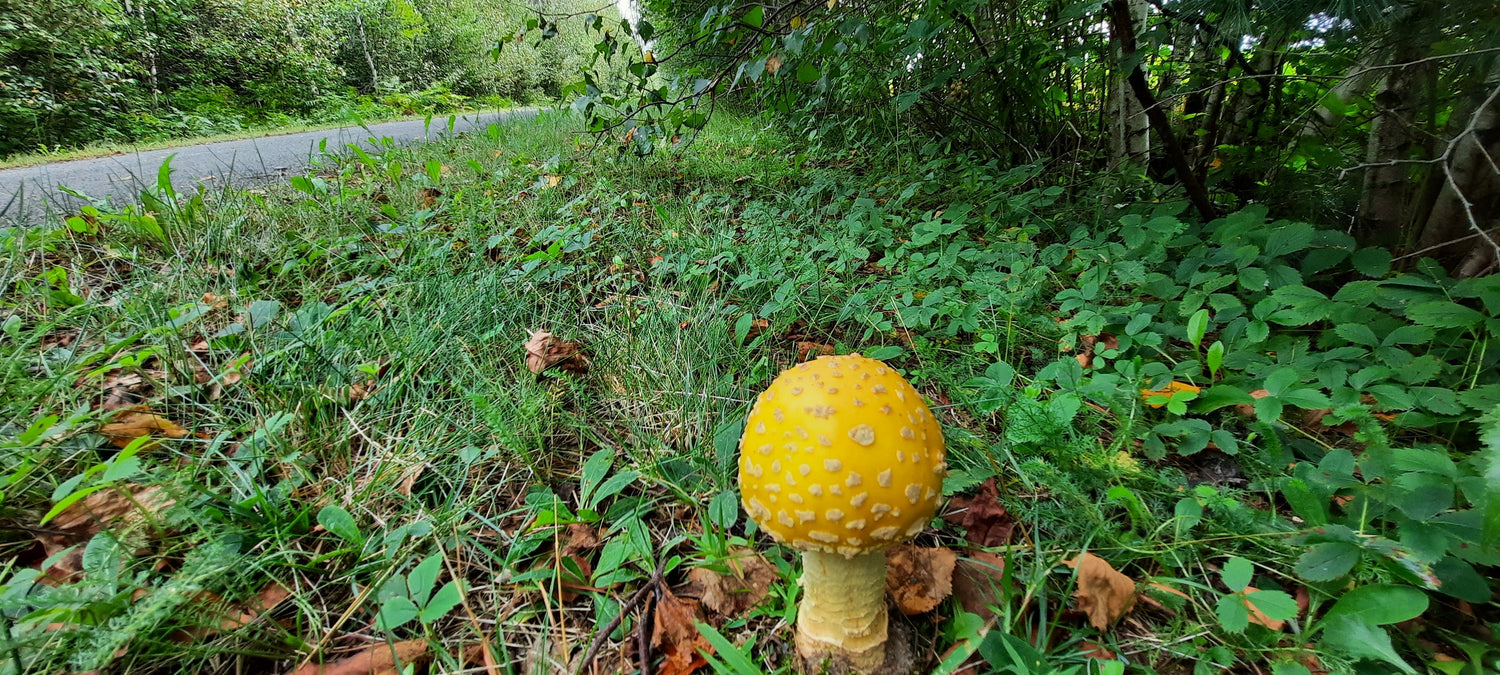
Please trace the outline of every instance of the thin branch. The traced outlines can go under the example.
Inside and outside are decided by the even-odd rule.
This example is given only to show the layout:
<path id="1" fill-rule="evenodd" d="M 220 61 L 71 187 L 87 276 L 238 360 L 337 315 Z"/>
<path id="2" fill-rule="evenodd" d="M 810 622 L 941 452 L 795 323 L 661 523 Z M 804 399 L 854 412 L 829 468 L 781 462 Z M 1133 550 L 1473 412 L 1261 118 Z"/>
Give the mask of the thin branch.
<path id="1" fill-rule="evenodd" d="M 1353 72 L 1345 76 L 1340 80 L 1352 79 L 1373 71 L 1401 68 L 1446 59 L 1500 52 L 1500 47 L 1496 47 L 1455 53 L 1430 56 L 1406 62 L 1370 66 Z"/>
<path id="2" fill-rule="evenodd" d="M 1408 253 L 1398 256 L 1392 258 L 1392 262 L 1408 259 L 1414 257 L 1459 243 L 1480 237 L 1484 233 L 1474 233 L 1468 235 L 1433 245 Z"/>

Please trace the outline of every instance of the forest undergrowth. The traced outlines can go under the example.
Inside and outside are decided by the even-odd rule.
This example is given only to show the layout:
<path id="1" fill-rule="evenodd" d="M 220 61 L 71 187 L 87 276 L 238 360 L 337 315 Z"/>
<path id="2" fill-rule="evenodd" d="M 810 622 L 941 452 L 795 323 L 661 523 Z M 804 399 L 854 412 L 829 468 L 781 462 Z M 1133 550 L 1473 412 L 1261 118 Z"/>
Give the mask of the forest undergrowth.
<path id="1" fill-rule="evenodd" d="M 642 158 L 591 149 L 575 117 L 550 114 L 419 147 L 325 158 L 316 170 L 264 191 L 175 194 L 166 183 L 123 210 L 96 208 L 3 228 L 5 296 L 0 305 L 0 672 L 399 672 L 402 663 L 420 672 L 790 672 L 799 560 L 744 518 L 735 487 L 737 441 L 752 397 L 785 367 L 820 354 L 859 352 L 898 368 L 927 399 L 943 426 L 951 466 L 939 515 L 913 543 L 891 552 L 890 591 L 926 668 L 937 672 L 1208 673 L 1435 672 L 1478 675 L 1495 670 L 1493 572 L 1500 558 L 1500 276 L 1452 279 L 1436 264 L 1354 245 L 1348 234 L 1246 207 L 1204 224 L 1176 193 L 1121 172 L 1063 181 L 1039 163 L 1005 167 L 918 139 L 887 146 L 809 145 L 754 120 L 720 115 L 686 148 Z"/>

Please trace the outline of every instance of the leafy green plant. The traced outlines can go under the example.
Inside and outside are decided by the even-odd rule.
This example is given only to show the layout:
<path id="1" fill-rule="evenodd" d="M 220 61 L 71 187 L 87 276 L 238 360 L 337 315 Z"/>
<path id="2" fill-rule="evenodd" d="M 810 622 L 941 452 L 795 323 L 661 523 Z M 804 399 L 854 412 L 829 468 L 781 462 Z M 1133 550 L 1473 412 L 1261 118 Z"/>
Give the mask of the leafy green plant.
<path id="1" fill-rule="evenodd" d="M 1221 627 L 1232 633 L 1243 632 L 1251 622 L 1251 609 L 1272 621 L 1285 621 L 1296 617 L 1298 609 L 1295 599 L 1284 592 L 1273 590 L 1255 590 L 1249 587 L 1254 573 L 1253 564 L 1243 558 L 1232 557 L 1225 562 L 1221 571 L 1221 581 L 1230 592 L 1220 597 L 1216 605 L 1216 614 Z"/>
<path id="2" fill-rule="evenodd" d="M 399 573 L 389 576 L 377 592 L 380 608 L 377 617 L 377 626 L 386 631 L 392 631 L 415 619 L 420 621 L 424 626 L 432 624 L 450 612 L 463 601 L 464 588 L 460 580 L 451 580 L 438 589 L 437 584 L 442 572 L 443 556 L 439 551 L 420 561 L 406 576 Z"/>

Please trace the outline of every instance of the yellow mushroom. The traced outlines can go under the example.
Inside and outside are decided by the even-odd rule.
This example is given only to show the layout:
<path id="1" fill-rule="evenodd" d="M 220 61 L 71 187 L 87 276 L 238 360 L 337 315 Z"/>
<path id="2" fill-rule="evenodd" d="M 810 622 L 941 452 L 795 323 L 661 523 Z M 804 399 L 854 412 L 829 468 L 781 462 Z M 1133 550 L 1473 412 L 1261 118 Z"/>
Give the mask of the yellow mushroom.
<path id="1" fill-rule="evenodd" d="M 773 539 L 803 551 L 803 599 L 799 608 L 797 642 L 800 656 L 809 663 L 827 662 L 837 670 L 870 672 L 882 665 L 888 632 L 884 591 L 886 572 L 884 549 L 918 534 L 934 516 L 946 471 L 944 443 L 938 423 L 916 390 L 900 375 L 881 362 L 855 354 L 822 357 L 782 372 L 755 401 L 741 441 L 740 484 L 742 501 L 748 513 Z"/>

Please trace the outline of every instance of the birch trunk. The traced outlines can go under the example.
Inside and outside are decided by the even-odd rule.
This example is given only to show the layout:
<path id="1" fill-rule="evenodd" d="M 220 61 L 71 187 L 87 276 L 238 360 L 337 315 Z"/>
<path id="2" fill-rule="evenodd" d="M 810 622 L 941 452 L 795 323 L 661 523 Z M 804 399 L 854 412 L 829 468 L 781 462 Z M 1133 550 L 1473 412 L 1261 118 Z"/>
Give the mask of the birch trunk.
<path id="1" fill-rule="evenodd" d="M 378 75 L 373 57 L 371 53 L 362 18 L 362 12 L 356 7 L 355 14 L 356 24 L 358 28 L 363 54 L 367 62 L 370 73 L 372 94 L 379 94 L 379 80 Z"/>
<path id="2" fill-rule="evenodd" d="M 1138 97 L 1134 95 L 1128 77 L 1131 70 L 1125 62 L 1126 55 L 1134 52 L 1135 46 L 1126 47 L 1123 43 L 1122 31 L 1112 31 L 1111 38 L 1117 66 L 1111 89 L 1111 164 L 1117 166 L 1126 163 L 1143 166 L 1149 158 L 1151 145 L 1149 121 Z M 1144 31 L 1148 6 L 1146 0 L 1127 0 L 1133 36 Z"/>

